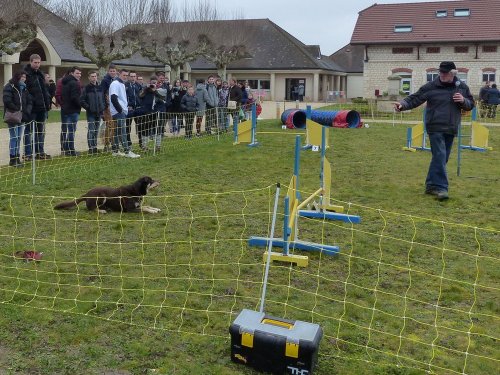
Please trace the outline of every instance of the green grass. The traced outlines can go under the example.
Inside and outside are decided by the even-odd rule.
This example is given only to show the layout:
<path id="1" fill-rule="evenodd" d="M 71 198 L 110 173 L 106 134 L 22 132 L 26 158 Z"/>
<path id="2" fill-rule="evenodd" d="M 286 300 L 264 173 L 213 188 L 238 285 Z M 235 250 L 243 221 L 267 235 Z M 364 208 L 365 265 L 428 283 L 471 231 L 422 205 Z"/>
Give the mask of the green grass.
<path id="1" fill-rule="evenodd" d="M 258 308 L 263 269 L 261 249 L 247 248 L 246 239 L 251 235 L 267 235 L 275 183 L 288 184 L 293 168 L 294 135 L 282 130 L 274 120 L 259 123 L 259 131 L 274 131 L 278 134 L 259 134 L 260 147 L 232 146 L 232 139 L 165 140 L 160 154 L 135 160 L 115 159 L 108 156 L 55 159 L 38 163 L 37 186 L 32 186 L 28 167 L 20 171 L 5 167 L 0 170 L 0 301 L 9 302 L 0 305 L 0 367 L 8 373 L 163 374 L 253 374 L 252 370 L 229 362 L 228 326 L 242 308 Z M 500 130 L 490 128 L 491 153 L 463 152 L 462 177 L 456 177 L 456 149 L 449 164 L 451 200 L 441 203 L 422 193 L 430 154 L 402 152 L 407 129 L 386 124 L 372 124 L 368 129 L 331 129 L 328 156 L 332 164 L 334 197 L 352 213 L 363 217 L 360 225 L 300 219 L 300 239 L 341 246 L 341 253 L 334 257 L 311 253 L 307 269 L 278 264 L 271 267 L 266 311 L 277 316 L 319 323 L 324 329 L 317 374 L 422 374 L 430 362 L 435 373 L 462 373 L 468 347 L 467 374 L 494 374 L 500 352 L 497 344 L 500 297 L 497 290 L 500 216 L 498 195 Z M 65 197 L 76 197 L 95 185 L 119 186 L 142 175 L 152 175 L 163 184 L 147 198 L 147 204 L 162 208 L 160 215 L 112 214 L 98 216 L 84 209 L 56 212 L 50 208 Z M 319 154 L 302 151 L 299 188 L 305 196 L 319 187 Z M 39 264 L 21 262 L 11 256 L 16 251 L 34 248 L 45 253 Z"/>

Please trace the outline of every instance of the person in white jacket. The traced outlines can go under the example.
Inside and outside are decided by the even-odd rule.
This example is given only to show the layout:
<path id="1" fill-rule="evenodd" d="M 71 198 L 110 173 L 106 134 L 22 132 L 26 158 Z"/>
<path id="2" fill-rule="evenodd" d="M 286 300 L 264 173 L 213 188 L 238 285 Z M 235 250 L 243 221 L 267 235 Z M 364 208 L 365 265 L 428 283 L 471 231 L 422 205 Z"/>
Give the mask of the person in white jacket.
<path id="1" fill-rule="evenodd" d="M 119 75 L 111 84 L 109 88 L 110 108 L 111 115 L 116 122 L 116 129 L 114 135 L 112 146 L 112 156 L 125 156 L 131 158 L 138 158 L 141 156 L 131 151 L 127 140 L 126 127 L 126 119 L 128 112 L 128 106 L 126 90 L 124 82 L 126 81 L 129 74 L 128 70 L 121 69 Z M 120 152 L 120 144 L 122 145 L 124 152 Z"/>

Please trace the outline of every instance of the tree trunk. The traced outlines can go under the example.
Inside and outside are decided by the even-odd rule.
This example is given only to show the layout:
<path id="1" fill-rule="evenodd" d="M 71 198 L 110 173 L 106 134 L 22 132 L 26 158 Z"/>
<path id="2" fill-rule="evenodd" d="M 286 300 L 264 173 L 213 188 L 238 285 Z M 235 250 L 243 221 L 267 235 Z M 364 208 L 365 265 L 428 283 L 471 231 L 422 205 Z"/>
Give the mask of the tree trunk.
<path id="1" fill-rule="evenodd" d="M 224 66 L 218 67 L 218 74 L 224 82 L 226 80 L 226 76 L 227 72 L 226 69 L 226 65 L 222 65 Z"/>

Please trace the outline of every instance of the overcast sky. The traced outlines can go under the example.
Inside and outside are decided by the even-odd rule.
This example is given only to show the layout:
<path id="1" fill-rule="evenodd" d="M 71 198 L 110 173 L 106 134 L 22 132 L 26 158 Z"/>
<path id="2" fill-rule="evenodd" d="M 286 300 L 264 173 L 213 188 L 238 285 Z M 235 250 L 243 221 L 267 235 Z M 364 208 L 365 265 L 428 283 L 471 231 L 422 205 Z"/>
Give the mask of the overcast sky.
<path id="1" fill-rule="evenodd" d="M 301 41 L 306 44 L 319 44 L 324 55 L 330 55 L 345 45 L 349 43 L 357 18 L 358 12 L 376 3 L 381 4 L 420 2 L 427 2 L 431 0 L 249 0 L 245 1 L 223 0 L 216 0 L 218 9 L 230 15 L 236 11 L 243 13 L 245 19 L 262 18 L 268 18 Z"/>

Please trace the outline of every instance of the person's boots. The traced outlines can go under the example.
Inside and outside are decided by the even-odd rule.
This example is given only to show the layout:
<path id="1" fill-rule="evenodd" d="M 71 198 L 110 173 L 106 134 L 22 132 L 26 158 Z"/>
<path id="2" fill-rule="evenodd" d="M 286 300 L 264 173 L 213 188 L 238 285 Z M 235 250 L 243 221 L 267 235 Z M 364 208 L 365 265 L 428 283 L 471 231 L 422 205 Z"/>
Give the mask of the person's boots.
<path id="1" fill-rule="evenodd" d="M 20 159 L 20 157 L 18 156 L 16 156 L 16 166 L 19 167 L 23 167 L 24 165 Z"/>
<path id="2" fill-rule="evenodd" d="M 17 164 L 15 156 L 11 155 L 10 156 L 9 166 L 15 167 L 16 165 L 17 167 Z"/>

